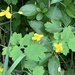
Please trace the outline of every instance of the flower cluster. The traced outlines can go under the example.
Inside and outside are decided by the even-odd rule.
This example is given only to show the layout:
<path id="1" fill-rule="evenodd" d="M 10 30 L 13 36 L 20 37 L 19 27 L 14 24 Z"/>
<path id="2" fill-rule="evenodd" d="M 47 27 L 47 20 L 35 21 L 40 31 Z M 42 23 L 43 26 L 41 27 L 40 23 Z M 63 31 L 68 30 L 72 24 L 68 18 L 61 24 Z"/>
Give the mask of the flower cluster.
<path id="1" fill-rule="evenodd" d="M 2 10 L 2 12 L 0 12 L 0 16 L 6 16 L 9 20 L 12 16 L 12 14 L 8 11 L 10 11 L 10 7 L 8 6 L 6 10 Z"/>
<path id="2" fill-rule="evenodd" d="M 33 37 L 32 36 L 32 40 L 40 41 L 43 36 L 43 35 L 35 33 Z"/>
<path id="3" fill-rule="evenodd" d="M 62 43 L 54 43 L 54 48 L 55 46 L 56 50 L 57 53 L 62 51 L 63 49 Z"/>

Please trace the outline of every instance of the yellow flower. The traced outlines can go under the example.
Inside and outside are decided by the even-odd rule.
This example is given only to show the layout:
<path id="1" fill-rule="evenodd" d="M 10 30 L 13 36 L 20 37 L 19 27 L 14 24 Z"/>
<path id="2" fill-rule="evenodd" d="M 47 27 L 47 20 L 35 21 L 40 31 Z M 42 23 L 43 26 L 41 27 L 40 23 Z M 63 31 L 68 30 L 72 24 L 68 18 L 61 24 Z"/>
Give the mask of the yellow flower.
<path id="1" fill-rule="evenodd" d="M 54 48 L 55 46 L 56 50 L 57 53 L 62 51 L 63 50 L 62 43 L 56 44 L 58 43 L 54 43 Z"/>
<path id="2" fill-rule="evenodd" d="M 39 41 L 43 36 L 43 35 L 35 33 L 33 37 L 32 36 L 32 40 L 36 40 Z"/>
<path id="3" fill-rule="evenodd" d="M 5 15 L 9 20 L 12 16 L 12 14 L 8 11 L 10 11 L 10 7 L 8 6 L 6 10 L 2 10 L 2 12 L 0 12 L 0 16 L 4 16 Z"/>
<path id="4" fill-rule="evenodd" d="M 0 67 L 0 72 L 3 72 L 3 68 Z"/>

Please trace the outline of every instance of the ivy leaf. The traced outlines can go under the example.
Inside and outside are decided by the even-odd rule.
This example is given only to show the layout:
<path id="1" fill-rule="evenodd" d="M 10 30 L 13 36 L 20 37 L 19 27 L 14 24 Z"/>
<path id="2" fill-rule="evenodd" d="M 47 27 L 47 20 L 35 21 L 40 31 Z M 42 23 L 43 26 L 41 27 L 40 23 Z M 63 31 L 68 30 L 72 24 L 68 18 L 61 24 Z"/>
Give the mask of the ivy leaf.
<path id="1" fill-rule="evenodd" d="M 62 14 L 59 8 L 55 7 L 50 7 L 49 11 L 46 13 L 46 16 L 51 19 L 60 20 L 62 18 Z"/>
<path id="2" fill-rule="evenodd" d="M 33 4 L 29 4 L 22 6 L 19 11 L 23 12 L 23 15 L 28 16 L 32 16 L 36 14 L 37 12 L 36 8 L 38 8 Z"/>
<path id="3" fill-rule="evenodd" d="M 15 45 L 10 53 L 10 56 L 14 62 L 22 53 L 23 52 L 19 49 L 21 48 Z"/>
<path id="4" fill-rule="evenodd" d="M 63 0 L 51 0 L 51 4 L 53 4 L 61 1 Z"/>
<path id="5" fill-rule="evenodd" d="M 66 26 L 61 34 L 61 39 L 63 39 L 66 43 L 72 36 L 73 38 L 73 32 L 72 34 L 71 27 L 69 25 L 67 28 Z"/>
<path id="6" fill-rule="evenodd" d="M 68 45 L 70 49 L 74 52 L 75 52 L 75 37 L 72 38 L 68 41 Z"/>
<path id="7" fill-rule="evenodd" d="M 58 68 L 60 67 L 60 63 L 57 57 L 55 56 L 54 56 L 51 58 L 50 59 L 48 63 L 48 67 L 49 73 L 51 75 L 60 75 L 59 71 L 58 73 Z"/>
<path id="8" fill-rule="evenodd" d="M 34 43 L 34 41 L 32 41 L 32 38 L 34 33 L 32 32 L 28 34 L 27 34 L 22 38 L 20 39 L 19 43 L 21 47 L 23 47 Z"/>
<path id="9" fill-rule="evenodd" d="M 19 43 L 19 41 L 22 37 L 22 35 L 21 34 L 17 34 L 16 32 L 14 33 L 13 34 L 10 41 L 11 45 L 15 45 Z"/>
<path id="10" fill-rule="evenodd" d="M 25 55 L 26 53 L 27 57 L 29 57 L 30 60 L 39 61 L 41 59 L 43 59 L 45 57 L 45 53 L 43 53 L 47 51 L 47 50 L 43 45 L 39 44 L 36 44 L 28 46 L 25 50 Z M 40 58 L 40 59 L 39 59 L 39 58 Z"/>
<path id="11" fill-rule="evenodd" d="M 36 67 L 35 67 L 33 71 L 33 75 L 43 75 L 44 73 L 45 72 L 43 67 L 42 66 L 38 66 Z"/>
<path id="12" fill-rule="evenodd" d="M 60 32 L 62 30 L 61 23 L 62 22 L 55 20 L 50 21 L 52 22 L 46 22 L 45 25 L 45 30 L 51 33 L 58 32 Z"/>

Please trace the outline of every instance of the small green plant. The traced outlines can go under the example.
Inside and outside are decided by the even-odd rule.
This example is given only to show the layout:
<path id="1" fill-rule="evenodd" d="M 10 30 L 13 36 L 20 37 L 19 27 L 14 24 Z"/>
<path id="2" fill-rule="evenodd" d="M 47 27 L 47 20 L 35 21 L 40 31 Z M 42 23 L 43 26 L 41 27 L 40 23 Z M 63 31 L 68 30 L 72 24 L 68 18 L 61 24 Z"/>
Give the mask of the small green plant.
<path id="1" fill-rule="evenodd" d="M 74 59 L 75 45 L 75 21 L 74 23 L 75 17 L 75 0 L 30 0 L 26 1 L 22 0 L 23 1 L 15 0 L 5 0 L 3 1 L 1 0 L 0 4 L 4 3 L 6 7 L 7 3 L 9 6 L 6 8 L 4 7 L 5 10 L 1 10 L 0 15 L 1 22 L 2 27 L 0 28 L 1 44 L 2 42 L 1 46 L 3 47 L 1 53 L 2 58 L 4 58 L 5 55 L 5 61 L 3 61 L 0 63 L 0 75 L 15 75 L 19 74 L 28 75 L 70 75 L 75 75 L 75 66 L 74 62 L 75 58 Z M 3 45 L 6 41 L 7 46 Z M 4 20 L 8 22 L 3 23 Z M 4 35 L 2 32 L 2 31 L 5 33 Z M 2 5 L 1 6 L 1 8 L 3 8 Z M 4 41 L 4 37 L 6 37 L 5 39 Z M 7 36 L 5 35 L 6 33 L 7 35 Z M 7 31 L 9 32 L 4 32 Z M 2 60 L 1 58 L 0 60 Z M 4 64 L 2 63 L 4 62 Z M 4 17 L 5 16 L 7 17 Z M 2 36 L 3 35 L 5 36 Z M 10 63 L 12 64 L 9 64 Z"/>

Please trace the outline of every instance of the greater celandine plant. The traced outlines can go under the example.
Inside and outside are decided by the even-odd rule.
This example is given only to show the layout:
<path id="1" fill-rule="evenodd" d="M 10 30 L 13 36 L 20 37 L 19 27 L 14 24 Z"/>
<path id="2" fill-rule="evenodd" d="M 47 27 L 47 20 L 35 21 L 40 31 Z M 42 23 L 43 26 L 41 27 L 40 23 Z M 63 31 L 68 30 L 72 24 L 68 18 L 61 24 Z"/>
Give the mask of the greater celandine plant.
<path id="1" fill-rule="evenodd" d="M 2 55 L 6 55 L 4 66 L 0 67 L 0 74 L 7 75 L 13 75 L 13 74 L 17 68 L 18 72 L 19 71 L 18 68 L 19 66 L 21 71 L 21 74 L 28 75 L 69 75 L 67 74 L 75 75 L 74 55 L 75 49 L 75 22 L 74 24 L 75 16 L 75 4 L 74 0 L 38 0 L 29 0 L 26 4 L 20 7 L 18 12 L 14 12 L 13 14 L 13 11 L 9 6 L 5 9 L 7 10 L 3 10 L 0 12 L 0 16 L 6 16 L 6 18 L 10 19 L 10 38 L 8 46 L 3 47 L 2 51 Z M 28 34 L 22 35 L 22 33 L 17 33 L 16 31 L 12 33 L 12 22 L 15 14 L 17 17 L 17 13 L 23 18 L 25 17 L 27 21 L 24 21 L 28 23 L 29 27 L 30 27 L 34 30 L 28 32 Z M 12 59 L 13 63 L 11 66 L 8 66 L 7 61 L 9 61 L 8 58 L 9 57 Z M 9 4 L 13 4 L 16 5 L 15 2 L 13 0 L 11 1 L 9 0 L 9 3 L 7 0 L 5 1 Z M 15 0 L 17 1 L 16 3 L 19 3 L 19 1 Z M 71 56 L 71 58 L 68 57 Z"/>

